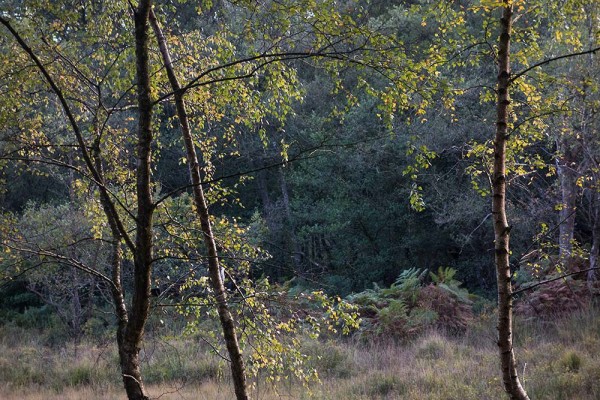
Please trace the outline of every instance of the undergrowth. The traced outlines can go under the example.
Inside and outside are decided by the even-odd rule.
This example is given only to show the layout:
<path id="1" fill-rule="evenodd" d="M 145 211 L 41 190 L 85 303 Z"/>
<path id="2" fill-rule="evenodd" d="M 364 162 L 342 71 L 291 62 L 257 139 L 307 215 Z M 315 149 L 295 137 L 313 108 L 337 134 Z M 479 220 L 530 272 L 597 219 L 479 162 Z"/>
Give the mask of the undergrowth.
<path id="1" fill-rule="evenodd" d="M 322 341 L 303 338 L 300 342 L 304 352 L 310 356 L 310 366 L 317 370 L 322 382 L 307 388 L 295 381 L 283 379 L 273 387 L 257 381 L 252 398 L 275 399 L 287 396 L 299 399 L 379 399 L 479 400 L 506 398 L 502 388 L 495 341 L 495 316 L 485 313 L 472 319 L 461 336 L 431 329 L 408 343 L 381 339 L 370 341 L 328 338 Z M 112 343 L 83 343 L 78 346 L 50 347 L 40 344 L 33 334 L 0 328 L 0 398 L 9 400 L 66 399 L 123 399 L 116 352 Z M 527 319 L 515 321 L 515 338 L 518 367 L 524 385 L 532 399 L 592 400 L 600 398 L 600 318 L 598 309 L 592 308 L 551 321 Z M 226 362 L 211 353 L 210 348 L 197 339 L 172 337 L 167 340 L 156 338 L 147 340 L 143 354 L 143 369 L 153 397 L 163 395 L 160 399 L 203 398 L 221 400 L 233 398 Z"/>

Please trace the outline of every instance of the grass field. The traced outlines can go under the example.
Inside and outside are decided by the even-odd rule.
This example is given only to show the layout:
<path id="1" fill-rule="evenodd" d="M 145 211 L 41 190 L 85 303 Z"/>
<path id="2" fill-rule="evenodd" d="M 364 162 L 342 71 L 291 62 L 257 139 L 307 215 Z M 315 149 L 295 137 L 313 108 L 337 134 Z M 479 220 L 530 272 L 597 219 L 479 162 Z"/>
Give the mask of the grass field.
<path id="1" fill-rule="evenodd" d="M 321 381 L 307 387 L 282 379 L 274 388 L 260 379 L 254 380 L 253 399 L 435 399 L 479 400 L 504 398 L 500 380 L 493 317 L 485 315 L 472 325 L 464 336 L 449 337 L 437 332 L 430 332 L 409 344 L 387 343 L 358 343 L 354 341 L 304 341 L 305 351 L 313 357 L 311 363 L 318 370 Z M 34 336 L 19 335 L 5 329 L 0 331 L 0 399 L 13 400 L 125 399 L 119 380 L 116 354 L 112 345 L 85 345 L 50 348 L 39 346 Z M 518 321 L 515 342 L 521 378 L 532 399 L 573 400 L 600 400 L 600 316 L 597 311 L 588 311 L 552 321 Z M 169 399 L 234 399 L 227 373 L 227 366 L 203 346 L 188 339 L 154 340 L 146 344 L 143 370 L 152 398 Z"/>

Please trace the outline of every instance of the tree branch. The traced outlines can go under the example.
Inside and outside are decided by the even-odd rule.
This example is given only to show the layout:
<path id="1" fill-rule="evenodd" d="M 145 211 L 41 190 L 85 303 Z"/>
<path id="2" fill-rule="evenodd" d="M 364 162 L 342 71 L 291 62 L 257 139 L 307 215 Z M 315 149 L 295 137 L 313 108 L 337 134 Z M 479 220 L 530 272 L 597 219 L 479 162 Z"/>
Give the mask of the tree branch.
<path id="1" fill-rule="evenodd" d="M 594 267 L 570 273 L 566 274 L 539 282 L 512 292 L 513 297 L 520 293 L 530 290 L 541 285 L 547 284 L 564 278 L 582 273 L 584 273 L 595 270 L 600 270 L 600 267 Z"/>
<path id="2" fill-rule="evenodd" d="M 115 287 L 114 282 L 109 277 L 94 269 L 89 267 L 77 260 L 43 249 L 32 249 L 24 248 L 9 244 L 3 243 L 4 246 L 16 251 L 28 254 L 32 254 L 41 257 L 46 257 L 51 258 L 62 264 L 65 264 L 81 271 L 97 277 L 108 283 L 111 287 Z"/>
<path id="3" fill-rule="evenodd" d="M 206 70 L 199 74 L 184 86 L 182 86 L 177 90 L 172 91 L 161 96 L 153 103 L 157 104 L 172 96 L 177 92 L 181 93 L 182 95 L 190 89 L 224 81 L 244 79 L 251 77 L 259 70 L 265 66 L 277 62 L 288 61 L 311 58 L 320 58 L 343 59 L 354 64 L 367 65 L 360 60 L 345 58 L 342 56 L 347 56 L 358 52 L 365 49 L 365 44 L 346 51 L 325 51 L 333 45 L 328 45 L 316 51 L 300 52 L 265 53 L 236 60 L 213 67 Z M 201 79 L 215 72 L 243 64 L 254 62 L 261 60 L 265 60 L 246 74 L 229 77 L 218 78 L 205 81 L 201 81 Z"/>
<path id="4" fill-rule="evenodd" d="M 10 32 L 17 41 L 22 49 L 25 51 L 34 62 L 59 100 L 75 135 L 81 152 L 86 165 L 92 175 L 93 179 L 101 194 L 106 200 L 109 205 L 111 214 L 117 223 L 119 230 L 123 236 L 126 244 L 135 255 L 136 248 L 118 215 L 117 211 L 108 191 L 97 171 L 90 156 L 81 131 L 61 89 L 56 84 L 45 67 L 37 56 L 20 35 L 4 17 L 0 16 L 0 21 Z"/>
<path id="5" fill-rule="evenodd" d="M 592 49 L 580 52 L 566 54 L 550 58 L 546 60 L 537 63 L 514 75 L 510 78 L 509 83 L 512 83 L 528 72 L 534 69 L 558 60 L 563 59 L 575 57 L 588 54 L 593 54 L 600 51 L 600 46 Z"/>

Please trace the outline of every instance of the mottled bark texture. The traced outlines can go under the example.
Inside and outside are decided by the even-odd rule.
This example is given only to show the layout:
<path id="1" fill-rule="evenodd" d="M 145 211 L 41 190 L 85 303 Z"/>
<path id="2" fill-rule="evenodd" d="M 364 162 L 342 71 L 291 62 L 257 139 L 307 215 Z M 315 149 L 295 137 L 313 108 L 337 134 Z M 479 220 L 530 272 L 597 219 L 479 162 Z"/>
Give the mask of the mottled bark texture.
<path id="1" fill-rule="evenodd" d="M 510 77 L 510 39 L 512 23 L 512 3 L 508 0 L 503 0 L 504 4 L 501 21 L 501 32 L 499 40 L 498 62 L 497 99 L 497 118 L 494 145 L 493 198 L 492 210 L 495 236 L 495 262 L 497 275 L 498 295 L 498 342 L 504 387 L 511 399 L 529 399 L 518 378 L 512 338 L 513 328 L 511 275 L 509 258 L 510 254 L 509 246 L 510 228 L 507 221 L 506 210 L 506 144 L 508 137 L 508 121 L 510 101 L 509 91 Z"/>

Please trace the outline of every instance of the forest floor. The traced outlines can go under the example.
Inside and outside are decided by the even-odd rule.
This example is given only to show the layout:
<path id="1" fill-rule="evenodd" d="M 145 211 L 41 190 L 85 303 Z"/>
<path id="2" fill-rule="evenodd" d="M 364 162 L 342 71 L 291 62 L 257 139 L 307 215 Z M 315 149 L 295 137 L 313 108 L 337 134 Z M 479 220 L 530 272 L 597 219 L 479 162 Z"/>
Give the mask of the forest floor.
<path id="1" fill-rule="evenodd" d="M 392 343 L 361 343 L 351 340 L 305 341 L 306 353 L 321 356 L 312 361 L 322 380 L 304 387 L 298 383 L 282 380 L 274 387 L 256 379 L 252 392 L 252 399 L 435 399 L 479 400 L 504 398 L 496 352 L 494 316 L 484 315 L 474 322 L 467 332 L 459 337 L 430 332 L 408 344 Z M 117 360 L 112 345 L 83 345 L 51 348 L 37 344 L 34 336 L 26 338 L 3 326 L 0 330 L 0 400 L 88 400 L 125 399 L 116 370 Z M 522 381 L 532 399 L 600 400 L 600 312 L 593 310 L 547 321 L 516 321 L 515 347 Z M 143 368 L 151 397 L 157 399 L 194 399 L 229 400 L 234 398 L 224 363 L 202 346 L 195 347 L 181 338 L 163 339 L 144 349 L 146 360 Z"/>

